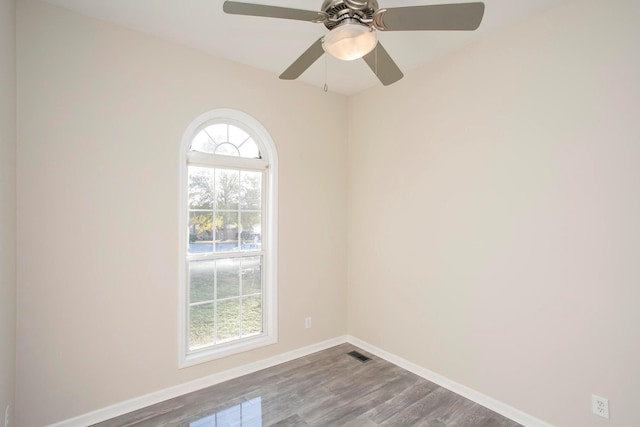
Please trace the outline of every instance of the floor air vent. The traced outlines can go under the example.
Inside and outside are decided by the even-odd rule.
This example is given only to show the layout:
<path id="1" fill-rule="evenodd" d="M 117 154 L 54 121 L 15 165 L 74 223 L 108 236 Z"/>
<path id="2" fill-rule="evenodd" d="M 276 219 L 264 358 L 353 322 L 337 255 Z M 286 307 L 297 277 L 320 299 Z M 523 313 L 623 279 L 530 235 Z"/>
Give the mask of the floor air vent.
<path id="1" fill-rule="evenodd" d="M 372 359 L 362 354 L 357 351 L 352 351 L 348 353 L 347 354 L 356 359 L 364 363 L 365 362 L 372 360 Z"/>

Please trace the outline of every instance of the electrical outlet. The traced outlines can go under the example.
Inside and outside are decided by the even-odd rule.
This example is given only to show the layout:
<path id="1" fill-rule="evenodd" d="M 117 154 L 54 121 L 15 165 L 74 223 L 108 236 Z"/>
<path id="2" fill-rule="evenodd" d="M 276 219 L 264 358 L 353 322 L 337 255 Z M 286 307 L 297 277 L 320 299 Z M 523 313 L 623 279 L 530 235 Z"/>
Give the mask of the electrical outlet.
<path id="1" fill-rule="evenodd" d="M 310 329 L 312 326 L 312 321 L 311 317 L 306 317 L 305 320 L 305 327 L 306 329 Z"/>
<path id="2" fill-rule="evenodd" d="M 10 406 L 8 405 L 5 410 L 4 426 L 7 427 L 9 427 L 10 417 Z"/>
<path id="3" fill-rule="evenodd" d="M 608 399 L 596 395 L 592 395 L 592 409 L 593 413 L 599 416 L 604 418 L 609 419 L 609 403 Z"/>

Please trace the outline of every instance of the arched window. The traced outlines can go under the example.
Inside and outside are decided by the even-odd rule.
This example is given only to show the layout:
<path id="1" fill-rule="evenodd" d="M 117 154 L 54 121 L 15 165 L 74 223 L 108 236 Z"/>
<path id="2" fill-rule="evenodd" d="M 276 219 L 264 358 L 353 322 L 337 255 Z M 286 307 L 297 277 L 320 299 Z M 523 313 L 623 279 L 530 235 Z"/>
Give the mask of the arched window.
<path id="1" fill-rule="evenodd" d="M 181 156 L 181 209 L 180 229 L 181 233 L 180 340 L 180 366 L 187 366 L 274 343 L 277 339 L 276 286 L 276 192 L 277 154 L 269 134 L 260 123 L 250 116 L 235 110 L 221 109 L 202 114 L 190 125 L 184 135 Z"/>

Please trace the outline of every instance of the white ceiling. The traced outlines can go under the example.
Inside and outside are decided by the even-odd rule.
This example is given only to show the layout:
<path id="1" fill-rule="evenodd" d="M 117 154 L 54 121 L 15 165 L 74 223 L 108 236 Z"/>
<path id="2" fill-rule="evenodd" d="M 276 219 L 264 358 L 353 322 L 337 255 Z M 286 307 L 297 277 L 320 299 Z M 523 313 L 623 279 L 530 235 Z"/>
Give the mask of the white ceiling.
<path id="1" fill-rule="evenodd" d="M 45 0 L 50 3 L 124 27 L 150 34 L 204 51 L 219 57 L 239 62 L 273 73 L 275 78 L 314 42 L 327 31 L 323 25 L 289 20 L 230 15 L 224 14 L 222 10 L 223 0 Z M 483 21 L 479 29 L 473 32 L 379 32 L 379 39 L 401 69 L 405 72 L 507 26 L 539 13 L 562 0 L 484 0 L 486 7 Z M 347 95 L 351 95 L 380 83 L 372 72 L 362 60 L 346 62 L 329 57 L 327 61 L 327 80 L 330 91 Z M 245 2 L 312 10 L 319 10 L 323 0 L 236 0 Z M 298 79 L 322 88 L 325 81 L 325 59 L 321 58 Z M 462 2 L 466 0 L 379 0 L 380 7 L 393 7 Z"/>

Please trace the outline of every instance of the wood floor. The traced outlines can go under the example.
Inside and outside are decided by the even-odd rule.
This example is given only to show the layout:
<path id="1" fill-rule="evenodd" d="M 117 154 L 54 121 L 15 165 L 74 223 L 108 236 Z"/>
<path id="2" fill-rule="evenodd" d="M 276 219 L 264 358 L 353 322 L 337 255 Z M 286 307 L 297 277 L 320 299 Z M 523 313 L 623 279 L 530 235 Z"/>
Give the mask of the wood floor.
<path id="1" fill-rule="evenodd" d="M 439 386 L 349 344 L 343 344 L 293 361 L 260 371 L 183 396 L 98 424 L 99 427 L 150 426 L 212 427 L 307 426 L 343 426 L 362 427 L 375 426 L 494 427 L 516 427 L 520 425 Z M 354 350 L 373 359 L 366 362 L 362 362 L 346 354 Z"/>

